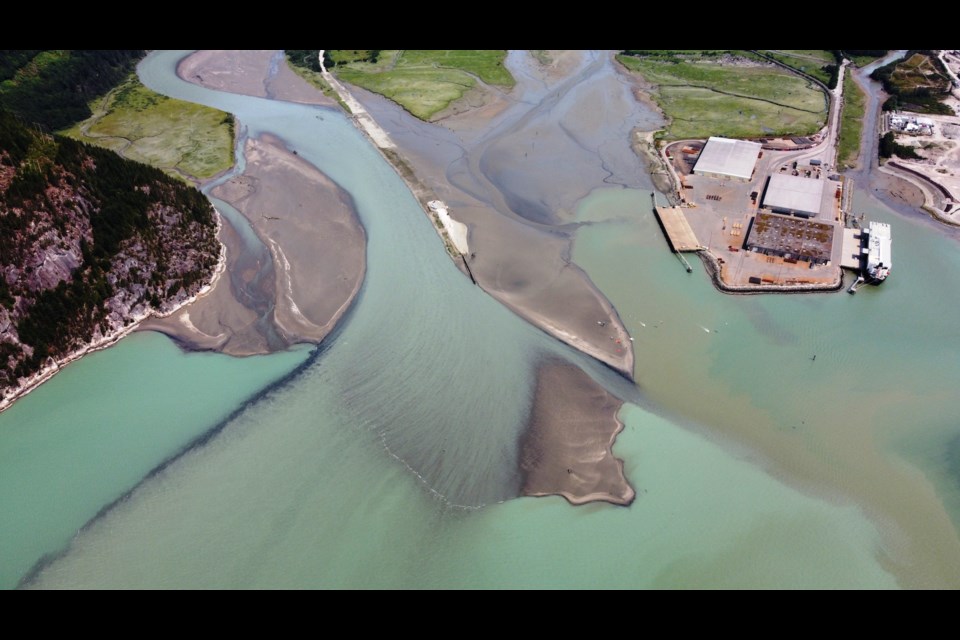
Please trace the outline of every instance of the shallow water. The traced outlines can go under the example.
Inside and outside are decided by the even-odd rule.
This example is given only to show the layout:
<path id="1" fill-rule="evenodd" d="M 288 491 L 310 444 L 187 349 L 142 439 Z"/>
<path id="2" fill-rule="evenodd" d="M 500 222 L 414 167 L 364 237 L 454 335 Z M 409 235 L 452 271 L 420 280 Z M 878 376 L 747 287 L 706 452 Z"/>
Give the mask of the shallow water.
<path id="1" fill-rule="evenodd" d="M 892 524 L 858 502 L 862 464 L 833 452 L 866 432 L 880 473 L 900 430 L 842 429 L 863 407 L 849 400 L 873 387 L 859 372 L 883 358 L 865 342 L 870 337 L 890 344 L 900 358 L 911 346 L 895 344 L 903 327 L 862 321 L 892 308 L 886 297 L 916 301 L 906 252 L 884 288 L 845 295 L 762 298 L 722 296 L 697 272 L 689 276 L 669 253 L 649 209 L 649 192 L 620 189 L 597 190 L 577 211 L 580 219 L 611 220 L 580 229 L 575 257 L 614 302 L 636 338 L 638 378 L 644 397 L 623 390 L 623 380 L 519 320 L 465 279 L 450 262 L 426 217 L 395 173 L 343 117 L 328 110 L 218 93 L 181 82 L 172 74 L 179 53 L 152 55 L 140 68 L 145 84 L 168 94 L 235 111 L 253 135 L 266 130 L 279 136 L 350 192 L 369 236 L 367 280 L 353 310 L 311 363 L 235 415 L 210 440 L 179 457 L 74 537 L 68 550 L 33 577 L 35 586 L 157 586 L 496 587 L 788 586 L 895 587 L 890 569 L 902 552 L 891 540 Z M 516 446 L 527 417 L 536 363 L 546 355 L 572 360 L 601 383 L 635 399 L 620 412 L 626 426 L 615 447 L 639 496 L 630 509 L 598 504 L 575 508 L 558 498 L 507 500 L 517 490 Z M 957 377 L 946 354 L 932 360 L 943 381 L 929 393 L 957 415 L 942 389 Z M 946 318 L 919 326 L 928 356 Z M 947 314 L 953 306 L 930 287 L 920 300 Z M 107 387 L 117 375 L 137 375 L 127 370 L 81 374 Z M 33 395 L 46 412 L 53 408 L 46 384 Z M 27 488 L 23 502 L 40 513 L 57 505 L 33 500 Z M 872 414 L 893 423 L 893 398 Z M 809 467 L 833 471 L 817 483 L 801 472 Z M 724 435 L 731 414 L 748 425 Z M 117 496 L 129 490 L 134 480 L 112 481 Z M 844 340 L 839 325 L 868 336 Z M 108 407 L 113 401 L 105 391 L 90 402 Z M 35 474 L 55 474 L 55 467 L 36 463 Z M 940 268 L 957 269 L 955 259 L 944 255 Z M 932 239 L 915 228 L 917 248 Z M 86 357 L 75 366 L 81 373 L 91 368 Z M 206 366 L 185 356 L 205 376 Z M 54 452 L 65 444 L 51 437 Z M 39 525 L 28 516 L 23 529 Z"/>
<path id="2" fill-rule="evenodd" d="M 239 405 L 304 362 L 309 351 L 301 348 L 273 356 L 239 359 L 213 354 L 185 354 L 163 335 L 133 334 L 109 349 L 91 354 L 68 366 L 34 392 L 28 394 L 0 416 L 0 538 L 0 587 L 11 588 L 42 555 L 59 551 L 81 527 L 103 507 L 117 499 L 155 467 L 178 452 L 213 425 L 228 418 Z"/>
<path id="3" fill-rule="evenodd" d="M 598 191 L 580 205 L 580 219 L 599 221 L 580 230 L 574 256 L 615 305 L 635 339 L 636 377 L 648 397 L 660 410 L 708 424 L 711 435 L 733 434 L 757 449 L 755 455 L 816 491 L 852 493 L 876 510 L 911 518 L 913 533 L 936 527 L 945 533 L 940 543 L 956 538 L 944 516 L 960 524 L 956 442 L 960 435 L 960 399 L 955 392 L 960 366 L 955 354 L 954 320 L 960 313 L 960 300 L 943 292 L 953 290 L 960 263 L 955 240 L 934 234 L 923 220 L 904 219 L 859 193 L 854 209 L 893 226 L 896 258 L 893 274 L 882 286 L 862 288 L 854 297 L 844 293 L 789 296 L 729 296 L 715 292 L 698 260 L 690 275 L 669 251 L 650 209 L 649 192 L 607 189 Z M 955 567 L 956 544 L 952 541 L 941 553 Z M 910 459 L 925 475 L 903 465 Z"/>
<path id="4" fill-rule="evenodd" d="M 601 505 L 573 508 L 560 498 L 520 499 L 470 512 L 445 509 L 415 486 L 401 468 L 383 462 L 365 433 L 309 426 L 309 415 L 290 407 L 291 396 L 277 397 L 249 411 L 223 436 L 175 466 L 77 540 L 71 553 L 40 576 L 35 586 L 55 587 L 259 587 L 416 588 L 764 587 L 893 587 L 894 579 L 877 565 L 873 555 L 880 551 L 879 535 L 854 506 L 834 506 L 805 496 L 769 478 L 762 471 L 698 437 L 635 407 L 623 412 L 628 427 L 616 446 L 641 494 L 630 509 Z M 291 419 L 281 438 L 262 427 L 261 421 L 280 410 Z M 304 407 L 302 389 L 293 402 Z"/>

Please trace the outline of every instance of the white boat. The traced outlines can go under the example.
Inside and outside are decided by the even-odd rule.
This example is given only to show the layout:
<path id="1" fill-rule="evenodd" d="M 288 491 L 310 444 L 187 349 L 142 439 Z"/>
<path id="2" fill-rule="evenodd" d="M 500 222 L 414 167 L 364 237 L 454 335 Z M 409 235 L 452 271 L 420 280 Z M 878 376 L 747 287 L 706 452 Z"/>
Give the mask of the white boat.
<path id="1" fill-rule="evenodd" d="M 882 282 L 889 274 L 892 265 L 891 250 L 891 230 L 889 224 L 871 221 L 869 225 L 867 244 L 868 250 L 866 269 L 867 276 L 875 282 Z"/>

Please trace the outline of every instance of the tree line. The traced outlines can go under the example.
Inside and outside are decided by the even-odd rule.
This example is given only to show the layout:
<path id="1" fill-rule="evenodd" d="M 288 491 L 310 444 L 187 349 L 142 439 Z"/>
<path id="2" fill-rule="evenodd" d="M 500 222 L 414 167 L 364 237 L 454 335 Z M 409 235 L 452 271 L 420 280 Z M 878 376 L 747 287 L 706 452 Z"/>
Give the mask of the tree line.
<path id="1" fill-rule="evenodd" d="M 47 131 L 57 131 L 92 116 L 88 103 L 115 86 L 132 72 L 138 60 L 146 53 L 142 50 L 72 50 L 63 52 L 0 50 L 0 106 L 40 125 Z"/>
<path id="2" fill-rule="evenodd" d="M 107 304 L 120 287 L 141 286 L 143 302 L 156 306 L 183 289 L 188 291 L 210 275 L 219 253 L 212 205 L 199 191 L 153 167 L 123 158 L 108 150 L 63 137 L 45 134 L 0 108 L 0 165 L 8 179 L 0 183 L 0 303 L 9 315 L 20 340 L 0 339 L 0 387 L 38 370 L 49 356 L 60 356 L 90 340 L 97 327 L 106 332 Z M 67 246 L 81 228 L 90 228 L 89 236 L 80 237 L 81 264 L 66 279 L 45 290 L 30 284 L 29 262 L 47 250 L 45 243 L 60 242 Z M 140 266 L 129 269 L 123 264 L 128 258 Z M 128 252 L 129 241 L 136 243 L 135 255 Z"/>
<path id="3" fill-rule="evenodd" d="M 907 110 L 920 113 L 948 115 L 954 115 L 953 110 L 940 100 L 950 92 L 950 80 L 939 58 L 931 50 L 910 50 L 903 60 L 897 60 L 878 68 L 872 72 L 871 78 L 880 82 L 885 92 L 889 94 L 889 98 L 883 103 L 883 110 L 888 111 Z M 908 87 L 894 81 L 893 77 L 898 67 L 905 60 L 909 60 L 916 54 L 923 55 L 942 77 L 944 81 L 942 89 L 935 89 L 925 86 L 916 86 Z"/>

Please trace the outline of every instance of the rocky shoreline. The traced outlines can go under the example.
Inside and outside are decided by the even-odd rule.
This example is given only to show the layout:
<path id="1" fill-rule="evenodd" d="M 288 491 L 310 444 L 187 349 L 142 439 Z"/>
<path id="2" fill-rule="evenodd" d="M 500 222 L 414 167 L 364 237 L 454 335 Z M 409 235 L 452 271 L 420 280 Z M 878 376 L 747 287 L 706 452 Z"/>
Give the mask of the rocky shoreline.
<path id="1" fill-rule="evenodd" d="M 58 358 L 54 359 L 33 375 L 19 380 L 17 384 L 5 390 L 4 395 L 0 402 L 0 413 L 11 407 L 18 399 L 27 395 L 56 374 L 65 366 L 88 354 L 110 347 L 137 329 L 142 322 L 151 318 L 164 318 L 172 315 L 184 307 L 194 302 L 211 291 L 226 270 L 226 246 L 220 242 L 220 252 L 217 264 L 209 282 L 201 287 L 196 293 L 174 302 L 169 307 L 163 306 L 159 310 L 150 308 L 132 313 L 126 317 L 126 324 L 113 326 L 106 334 L 95 338 L 86 345 Z M 214 208 L 217 226 L 216 235 L 220 235 L 222 228 L 221 214 Z"/>

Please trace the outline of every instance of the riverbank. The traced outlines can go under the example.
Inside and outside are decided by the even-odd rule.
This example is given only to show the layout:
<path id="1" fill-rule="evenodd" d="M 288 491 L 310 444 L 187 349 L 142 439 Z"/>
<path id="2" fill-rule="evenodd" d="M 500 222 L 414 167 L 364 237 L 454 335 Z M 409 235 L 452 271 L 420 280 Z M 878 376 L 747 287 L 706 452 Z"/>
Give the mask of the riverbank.
<path id="1" fill-rule="evenodd" d="M 201 105 L 173 99 L 156 93 L 143 86 L 134 73 L 125 81 L 98 100 L 92 116 L 60 133 L 83 142 L 111 149 L 122 157 L 154 166 L 194 184 L 213 179 L 233 166 L 234 122 L 230 114 Z"/>
<path id="2" fill-rule="evenodd" d="M 691 54 L 671 52 L 669 56 L 649 55 L 618 55 L 617 59 L 624 68 L 641 77 L 645 83 L 656 87 L 653 97 L 671 122 L 663 134 L 667 139 L 704 138 L 714 135 L 739 138 L 749 137 L 814 134 L 826 123 L 827 109 L 822 90 L 793 69 L 784 69 L 770 62 L 743 54 L 695 52 Z"/>
<path id="3" fill-rule="evenodd" d="M 326 59 L 333 62 L 338 77 L 354 86 L 363 87 L 389 98 L 420 119 L 429 121 L 486 103 L 487 95 L 502 90 L 509 91 L 515 80 L 502 64 L 507 54 L 505 50 L 395 50 L 361 51 L 334 50 L 326 52 Z"/>
<path id="4" fill-rule="evenodd" d="M 255 247 L 247 244 L 228 221 L 220 237 L 227 250 L 227 270 L 231 277 L 202 301 L 166 318 L 143 323 L 141 329 L 164 333 L 188 349 L 213 350 L 236 356 L 272 353 L 298 343 L 320 343 L 336 326 L 360 291 L 366 268 L 366 237 L 348 194 L 321 172 L 290 150 L 283 141 L 270 135 L 247 140 L 243 151 L 246 159 L 244 172 L 216 186 L 210 194 L 227 202 L 249 223 L 259 241 Z M 198 51 L 182 59 L 176 68 L 181 79 L 216 90 L 309 104 L 336 105 L 288 68 L 281 51 L 246 51 L 240 52 Z"/>

